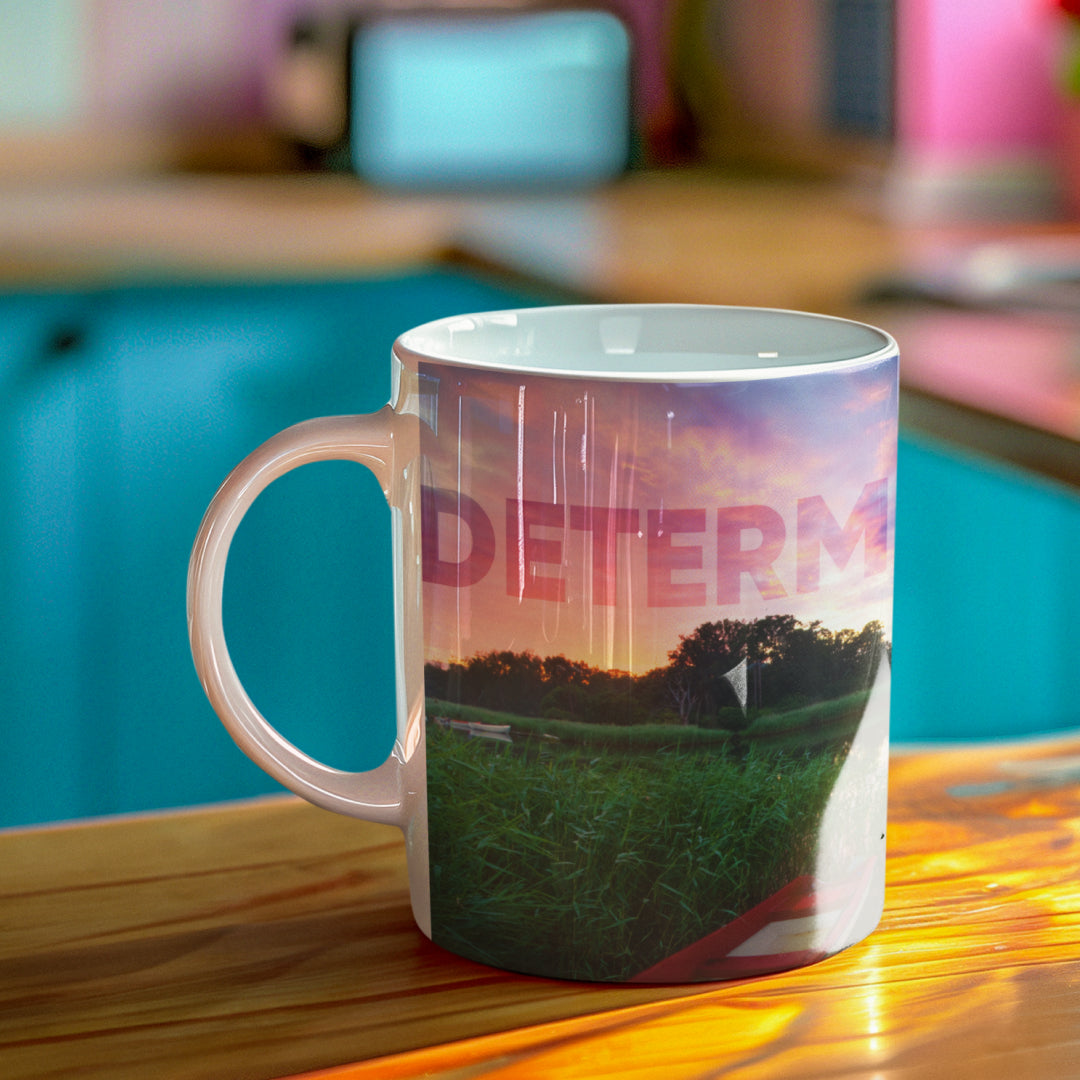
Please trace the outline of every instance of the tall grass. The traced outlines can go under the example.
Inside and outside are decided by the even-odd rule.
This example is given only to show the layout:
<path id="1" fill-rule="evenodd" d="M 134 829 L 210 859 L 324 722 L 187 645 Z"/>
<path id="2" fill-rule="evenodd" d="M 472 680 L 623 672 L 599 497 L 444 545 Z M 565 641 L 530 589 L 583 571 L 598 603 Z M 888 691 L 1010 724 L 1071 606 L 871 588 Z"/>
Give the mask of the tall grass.
<path id="1" fill-rule="evenodd" d="M 453 950 L 502 967 L 571 978 L 624 979 L 710 933 L 814 867 L 817 826 L 840 765 L 839 755 L 764 750 L 752 744 L 741 759 L 701 749 L 621 753 L 560 745 L 543 754 L 521 754 L 508 745 L 459 736 L 429 724 L 428 764 L 433 923 L 436 940 Z"/>

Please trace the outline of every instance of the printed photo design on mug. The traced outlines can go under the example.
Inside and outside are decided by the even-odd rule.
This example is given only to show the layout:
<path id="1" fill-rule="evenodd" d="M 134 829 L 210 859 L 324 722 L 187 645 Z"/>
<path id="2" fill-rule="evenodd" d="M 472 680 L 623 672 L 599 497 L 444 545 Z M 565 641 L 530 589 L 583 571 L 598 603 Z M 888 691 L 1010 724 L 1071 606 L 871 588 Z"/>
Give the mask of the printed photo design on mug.
<path id="1" fill-rule="evenodd" d="M 885 824 L 896 442 L 896 361 L 847 369 L 693 385 L 558 378 L 421 364 L 422 540 L 432 938 L 452 951 L 499 967 L 573 979 L 678 982 L 742 977 L 790 968 L 835 952 L 870 932 L 880 913 Z"/>

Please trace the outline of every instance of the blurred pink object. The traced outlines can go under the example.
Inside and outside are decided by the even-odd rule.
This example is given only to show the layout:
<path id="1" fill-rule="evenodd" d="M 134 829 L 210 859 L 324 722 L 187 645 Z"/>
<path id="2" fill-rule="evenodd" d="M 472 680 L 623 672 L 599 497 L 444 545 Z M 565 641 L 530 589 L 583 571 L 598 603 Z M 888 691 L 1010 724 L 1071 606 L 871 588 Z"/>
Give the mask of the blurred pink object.
<path id="1" fill-rule="evenodd" d="M 1057 201 L 1057 149 L 1060 137 L 1062 102 L 1055 84 L 1061 19 L 1049 0 L 901 0 L 898 6 L 897 75 L 897 148 L 902 182 L 899 188 L 917 213 L 921 199 L 927 209 L 970 213 L 982 198 L 988 209 L 1023 216 L 1046 214 Z"/>

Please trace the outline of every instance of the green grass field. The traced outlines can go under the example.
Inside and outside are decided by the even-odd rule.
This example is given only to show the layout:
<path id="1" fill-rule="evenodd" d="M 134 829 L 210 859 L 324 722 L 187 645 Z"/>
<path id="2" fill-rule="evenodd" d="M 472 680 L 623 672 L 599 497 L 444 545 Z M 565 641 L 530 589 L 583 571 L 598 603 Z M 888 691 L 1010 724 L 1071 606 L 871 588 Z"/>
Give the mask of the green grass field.
<path id="1" fill-rule="evenodd" d="M 814 867 L 818 824 L 843 760 L 843 732 L 856 726 L 862 703 L 845 699 L 781 717 L 761 717 L 744 735 L 735 754 L 729 751 L 730 732 L 656 725 L 624 727 L 521 718 L 429 701 L 429 714 L 513 725 L 515 745 L 464 736 L 428 723 L 429 824 L 432 874 L 432 914 L 436 941 L 453 950 L 497 966 L 569 978 L 624 979 L 710 933 Z M 824 749 L 819 727 L 835 728 Z"/>

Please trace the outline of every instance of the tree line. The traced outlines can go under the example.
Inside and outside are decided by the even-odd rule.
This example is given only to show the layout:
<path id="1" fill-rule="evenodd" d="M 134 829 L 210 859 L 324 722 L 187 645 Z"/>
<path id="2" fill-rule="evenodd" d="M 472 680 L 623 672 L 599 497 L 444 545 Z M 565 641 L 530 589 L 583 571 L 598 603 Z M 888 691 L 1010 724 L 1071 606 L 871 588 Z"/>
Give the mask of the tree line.
<path id="1" fill-rule="evenodd" d="M 680 635 L 679 645 L 668 654 L 668 664 L 640 675 L 599 669 L 561 655 L 540 657 L 531 651 L 494 650 L 447 664 L 428 663 L 425 668 L 426 693 L 430 697 L 519 715 L 615 724 L 670 723 L 742 730 L 761 711 L 780 712 L 869 688 L 880 658 L 891 651 L 880 622 L 872 621 L 860 630 L 830 631 L 816 621 L 806 625 L 790 615 L 774 615 L 755 620 L 724 620 L 702 623 L 690 634 Z"/>

